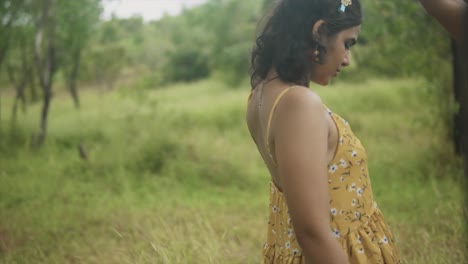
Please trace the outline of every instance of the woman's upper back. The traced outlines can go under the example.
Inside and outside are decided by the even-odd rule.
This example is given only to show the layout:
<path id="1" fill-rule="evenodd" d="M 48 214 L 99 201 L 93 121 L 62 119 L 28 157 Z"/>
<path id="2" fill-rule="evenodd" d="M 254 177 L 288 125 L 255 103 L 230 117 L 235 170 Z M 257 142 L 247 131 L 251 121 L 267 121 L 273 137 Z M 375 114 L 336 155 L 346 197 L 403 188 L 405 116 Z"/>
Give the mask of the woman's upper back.
<path id="1" fill-rule="evenodd" d="M 324 150 L 327 163 L 332 160 L 338 141 L 338 136 L 337 131 L 332 119 L 328 115 L 323 105 L 319 96 L 306 87 L 300 86 L 294 86 L 284 83 L 279 80 L 274 80 L 269 82 L 267 81 L 260 84 L 254 89 L 249 97 L 247 112 L 247 124 L 251 135 L 270 173 L 273 182 L 282 190 L 282 185 L 281 178 L 278 171 L 276 143 L 277 145 L 276 134 L 286 132 L 291 123 L 305 123 L 315 119 L 315 126 L 309 131 L 302 131 L 305 133 L 310 133 L 312 137 L 315 130 L 326 130 L 326 137 L 321 139 L 326 143 L 326 150 Z M 288 137 L 283 137 L 281 143 L 288 144 Z M 293 138 L 295 132 L 289 133 Z M 298 152 L 301 148 L 297 148 Z"/>

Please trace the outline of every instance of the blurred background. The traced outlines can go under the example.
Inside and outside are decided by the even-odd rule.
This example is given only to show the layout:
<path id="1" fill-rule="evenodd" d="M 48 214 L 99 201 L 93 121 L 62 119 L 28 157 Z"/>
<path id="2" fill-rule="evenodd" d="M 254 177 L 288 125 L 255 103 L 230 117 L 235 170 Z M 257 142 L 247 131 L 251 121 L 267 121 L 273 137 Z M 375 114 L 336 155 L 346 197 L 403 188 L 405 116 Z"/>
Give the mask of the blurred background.
<path id="1" fill-rule="evenodd" d="M 250 91 L 249 60 L 259 20 L 270 10 L 273 0 L 0 0 L 0 263 L 259 263 L 265 237 L 268 212 L 268 175 L 247 130 L 244 119 L 246 103 Z M 328 87 L 310 86 L 320 95 L 327 106 L 348 120 L 367 150 L 374 195 L 393 231 L 404 263 L 466 263 L 466 229 L 462 161 L 457 148 L 461 136 L 458 129 L 457 64 L 460 59 L 448 34 L 415 1 L 395 0 L 391 1 L 362 1 L 365 17 L 358 43 L 353 49 L 351 65 Z"/>

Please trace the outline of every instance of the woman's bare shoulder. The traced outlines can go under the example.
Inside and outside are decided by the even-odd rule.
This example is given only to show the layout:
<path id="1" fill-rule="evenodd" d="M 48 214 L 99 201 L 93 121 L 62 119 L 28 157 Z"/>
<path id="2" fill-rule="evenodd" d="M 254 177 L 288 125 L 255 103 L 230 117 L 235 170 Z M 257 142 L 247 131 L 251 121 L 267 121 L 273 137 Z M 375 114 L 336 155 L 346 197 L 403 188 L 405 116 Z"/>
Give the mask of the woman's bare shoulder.
<path id="1" fill-rule="evenodd" d="M 281 100 L 279 107 L 284 111 L 300 111 L 309 110 L 304 112 L 305 114 L 309 111 L 321 111 L 324 109 L 323 104 L 321 98 L 318 94 L 307 87 L 301 86 L 293 86 L 289 90 Z"/>

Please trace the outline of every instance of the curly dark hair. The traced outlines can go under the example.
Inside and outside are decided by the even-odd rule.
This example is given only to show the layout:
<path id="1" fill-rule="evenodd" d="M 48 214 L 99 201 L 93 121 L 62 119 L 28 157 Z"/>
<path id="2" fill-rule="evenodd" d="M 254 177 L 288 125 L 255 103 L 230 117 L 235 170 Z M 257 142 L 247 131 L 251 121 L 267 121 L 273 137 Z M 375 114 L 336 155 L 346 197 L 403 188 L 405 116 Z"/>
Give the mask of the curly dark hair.
<path id="1" fill-rule="evenodd" d="M 320 54 L 326 54 L 326 49 L 312 33 L 313 26 L 318 20 L 322 19 L 326 22 L 319 28 L 318 33 L 322 36 L 326 36 L 330 37 L 339 32 L 358 25 L 362 24 L 362 12 L 359 0 L 352 0 L 352 4 L 346 7 L 345 13 L 337 12 L 342 2 L 339 0 L 279 0 L 266 22 L 257 39 L 251 55 L 251 84 L 253 89 L 263 80 L 265 79 L 270 69 L 275 69 L 278 75 L 278 78 L 285 82 L 300 84 L 304 85 L 308 80 L 307 74 L 313 69 L 313 49 L 316 48 L 320 50 Z"/>

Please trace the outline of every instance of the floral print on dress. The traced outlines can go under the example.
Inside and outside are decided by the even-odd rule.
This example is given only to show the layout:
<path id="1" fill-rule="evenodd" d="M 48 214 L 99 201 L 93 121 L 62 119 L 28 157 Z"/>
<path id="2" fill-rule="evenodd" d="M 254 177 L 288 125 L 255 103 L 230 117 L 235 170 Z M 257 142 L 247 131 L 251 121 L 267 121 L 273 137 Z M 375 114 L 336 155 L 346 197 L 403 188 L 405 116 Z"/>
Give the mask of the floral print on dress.
<path id="1" fill-rule="evenodd" d="M 278 208 L 275 204 L 272 208 L 272 212 L 274 213 L 278 213 L 280 211 L 279 206 Z"/>
<path id="2" fill-rule="evenodd" d="M 340 233 L 339 230 L 335 229 L 334 230 L 333 228 L 332 233 L 335 238 L 339 238 L 340 237 Z"/>
<path id="3" fill-rule="evenodd" d="M 398 253 L 394 243 L 393 237 L 373 197 L 371 183 L 368 174 L 367 159 L 366 152 L 358 138 L 354 135 L 348 122 L 331 111 L 327 109 L 328 114 L 335 124 L 338 131 L 338 146 L 334 157 L 328 166 L 328 185 L 330 197 L 330 232 L 337 240 L 346 253 L 351 264 L 372 263 L 400 263 Z M 270 264 L 295 263 L 300 264 L 305 262 L 302 250 L 297 240 L 283 193 L 271 181 L 270 186 L 270 212 L 268 225 L 267 240 L 264 246 L 262 264 Z"/>

